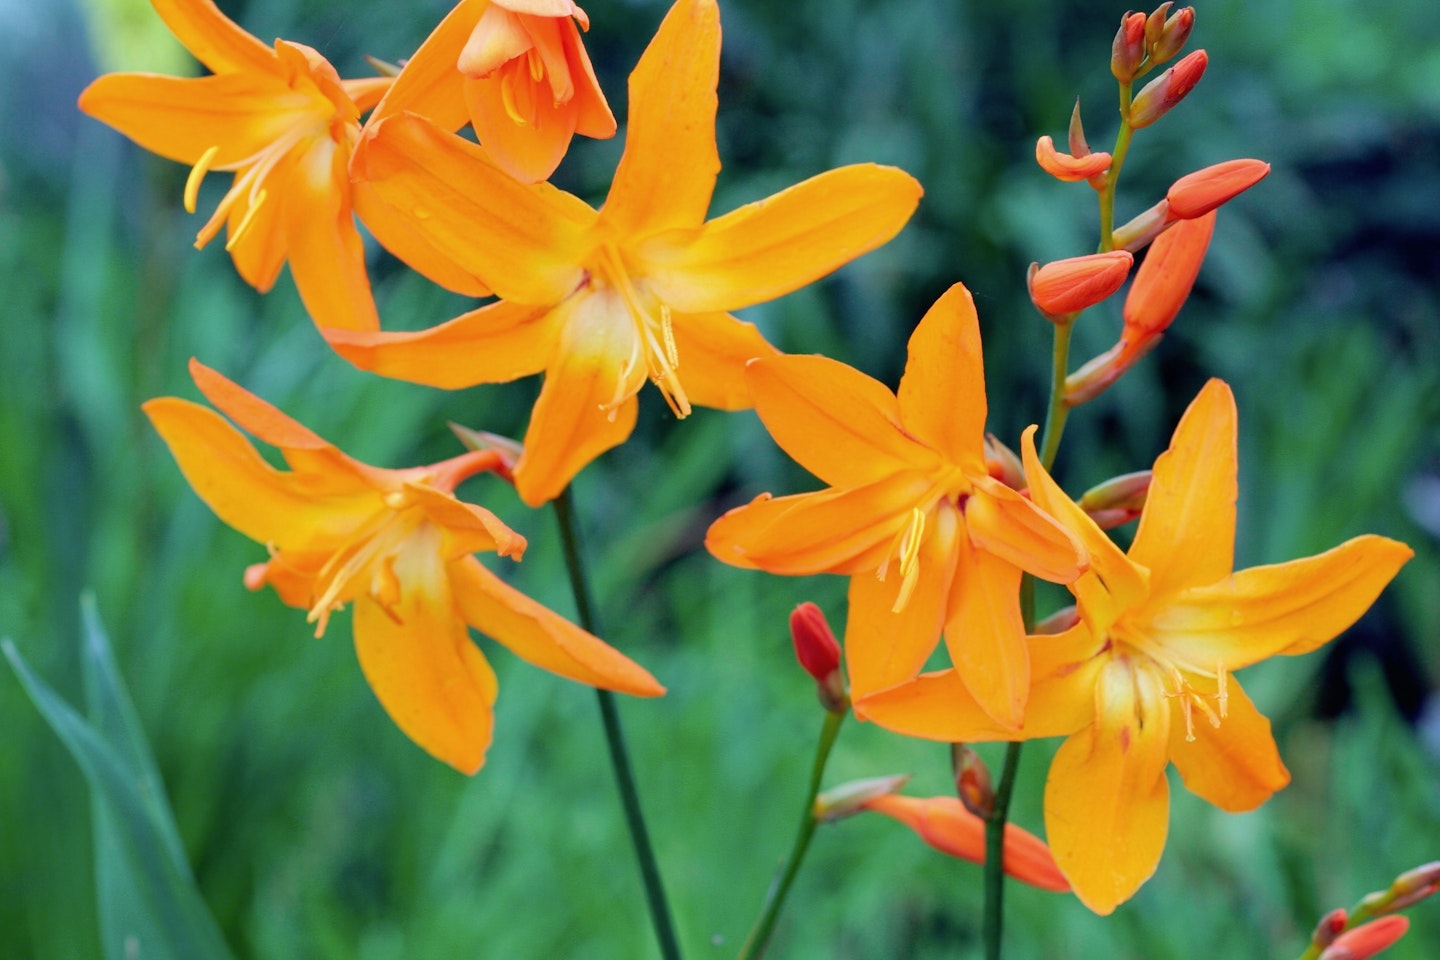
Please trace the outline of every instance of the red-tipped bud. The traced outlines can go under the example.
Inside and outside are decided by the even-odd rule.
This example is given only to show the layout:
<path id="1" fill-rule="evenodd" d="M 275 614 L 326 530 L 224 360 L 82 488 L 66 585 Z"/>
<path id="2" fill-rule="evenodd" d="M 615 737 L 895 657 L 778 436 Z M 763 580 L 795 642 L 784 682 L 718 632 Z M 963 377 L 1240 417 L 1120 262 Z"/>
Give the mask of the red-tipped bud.
<path id="1" fill-rule="evenodd" d="M 1102 152 L 1089 154 L 1083 157 L 1062 153 L 1056 149 L 1052 138 L 1047 135 L 1039 138 L 1036 148 L 1036 161 L 1042 169 L 1055 178 L 1064 182 L 1075 182 L 1088 179 L 1106 172 L 1111 164 L 1111 154 Z"/>
<path id="2" fill-rule="evenodd" d="M 1213 231 L 1215 215 L 1213 211 L 1197 219 L 1181 221 L 1155 240 L 1139 269 L 1125 303 L 1122 341 L 1153 337 L 1163 332 L 1171 324 L 1190 293 L 1204 259 Z"/>
<path id="3" fill-rule="evenodd" d="M 1036 623 L 1031 631 L 1033 635 L 1044 636 L 1051 636 L 1060 634 L 1076 625 L 1080 620 L 1078 609 L 1075 605 L 1070 605 L 1059 610 Z"/>
<path id="4" fill-rule="evenodd" d="M 1338 936 L 1320 955 L 1319 960 L 1366 960 L 1391 946 L 1403 936 L 1410 925 L 1407 917 L 1395 915 L 1381 918 L 1361 925 Z"/>
<path id="5" fill-rule="evenodd" d="M 1112 232 L 1112 243 L 1114 248 L 1128 250 L 1133 253 L 1137 252 L 1154 241 L 1176 219 L 1169 216 L 1169 202 L 1163 199 L 1155 205 Z"/>
<path id="6" fill-rule="evenodd" d="M 1390 899 L 1385 907 L 1386 912 L 1399 911 L 1440 892 L 1440 861 L 1435 861 L 1412 869 L 1400 875 L 1389 889 Z"/>
<path id="7" fill-rule="evenodd" d="M 1204 50 L 1197 50 L 1181 60 L 1163 74 L 1150 82 L 1136 95 L 1131 105 L 1129 121 L 1131 128 L 1138 129 L 1151 125 L 1176 105 L 1192 90 L 1202 77 L 1208 63 L 1208 56 Z"/>
<path id="8" fill-rule="evenodd" d="M 994 808 L 995 796 L 989 771 L 980 756 L 970 747 L 962 743 L 952 744 L 952 768 L 958 797 L 968 812 L 982 818 L 988 817 Z"/>
<path id="9" fill-rule="evenodd" d="M 828 712 L 843 712 L 848 706 L 840 669 L 841 649 L 821 609 L 813 602 L 805 602 L 796 607 L 790 617 L 790 628 L 796 656 L 801 666 L 816 682 L 820 701 Z"/>
<path id="10" fill-rule="evenodd" d="M 1127 280 L 1134 256 L 1128 251 L 1118 250 L 1071 258 L 1050 263 L 1042 267 L 1032 266 L 1028 276 L 1029 290 L 1033 303 L 1042 314 L 1053 320 L 1076 313 L 1104 300 L 1117 291 Z"/>
<path id="11" fill-rule="evenodd" d="M 1185 7 L 1167 19 L 1158 42 L 1150 45 L 1151 63 L 1158 64 L 1170 60 L 1182 49 L 1192 32 L 1195 20 L 1195 12 L 1193 7 Z"/>
<path id="12" fill-rule="evenodd" d="M 450 429 L 467 449 L 474 451 L 492 451 L 498 455 L 501 465 L 492 471 L 508 482 L 513 483 L 513 469 L 523 453 L 523 445 L 517 441 L 494 433 L 479 431 L 451 422 Z"/>
<path id="13" fill-rule="evenodd" d="M 871 804 L 878 799 L 897 792 L 909 781 L 910 775 L 894 775 L 848 782 L 817 795 L 811 813 L 817 822 L 833 822 L 859 813 L 871 808 Z"/>
<path id="14" fill-rule="evenodd" d="M 1348 912 L 1343 908 L 1336 908 L 1325 915 L 1317 925 L 1312 935 L 1311 944 L 1322 950 L 1332 944 L 1335 940 L 1345 929 L 1348 923 Z"/>
<path id="15" fill-rule="evenodd" d="M 1173 6 L 1172 0 L 1168 0 L 1158 7 L 1147 17 L 1145 31 L 1145 44 L 1148 50 L 1154 47 L 1160 40 L 1163 33 L 1169 9 Z"/>
<path id="16" fill-rule="evenodd" d="M 1126 13 L 1112 44 L 1111 70 L 1119 82 L 1128 83 L 1134 79 L 1146 57 L 1146 30 L 1147 16 L 1142 12 Z"/>
<path id="17" fill-rule="evenodd" d="M 992 434 L 986 434 L 984 444 L 985 460 L 988 474 L 1014 490 L 1023 490 L 1027 485 L 1021 460 L 1012 450 Z"/>
<path id="18" fill-rule="evenodd" d="M 1079 505 L 1101 529 L 1109 529 L 1138 518 L 1143 510 L 1152 480 L 1152 471 L 1145 470 L 1114 477 L 1088 490 L 1080 499 Z"/>
<path id="19" fill-rule="evenodd" d="M 966 809 L 958 799 L 952 797 L 916 798 L 891 794 L 879 797 L 866 804 L 866 808 L 893 818 L 914 830 L 926 844 L 945 854 L 979 864 L 985 863 L 985 821 Z M 1003 853 L 1005 872 L 1016 879 L 1041 889 L 1057 892 L 1068 892 L 1070 887 L 1043 841 L 1013 824 L 1005 826 Z"/>
<path id="20" fill-rule="evenodd" d="M 1254 159 L 1237 159 L 1213 165 L 1185 176 L 1176 181 L 1167 193 L 1169 216 L 1173 219 L 1187 220 L 1199 217 L 1217 208 L 1264 178 L 1270 171 L 1270 164 Z"/>

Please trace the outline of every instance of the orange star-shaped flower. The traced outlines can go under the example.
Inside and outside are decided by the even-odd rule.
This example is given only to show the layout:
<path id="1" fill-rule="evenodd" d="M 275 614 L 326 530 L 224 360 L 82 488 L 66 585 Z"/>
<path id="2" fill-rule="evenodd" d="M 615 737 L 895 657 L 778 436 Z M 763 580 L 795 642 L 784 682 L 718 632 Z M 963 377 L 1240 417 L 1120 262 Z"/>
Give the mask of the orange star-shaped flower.
<path id="1" fill-rule="evenodd" d="M 1166 768 L 1173 761 L 1190 790 L 1229 812 L 1254 809 L 1289 781 L 1266 721 L 1230 674 L 1270 656 L 1303 654 L 1322 646 L 1359 617 L 1413 553 L 1407 546 L 1380 536 L 1361 536 L 1318 556 L 1233 573 L 1237 481 L 1236 414 L 1232 393 L 1222 381 L 1212 380 L 1186 411 L 1168 449 L 1155 463 L 1153 480 L 1132 547 L 1127 556 L 1062 492 L 1040 465 L 1030 429 L 1024 440 L 1024 459 L 1034 501 L 1082 539 L 1091 554 L 1092 569 L 1070 587 L 1078 599 L 1080 622 L 1061 634 L 1028 639 L 1034 684 L 1021 733 L 999 727 L 955 671 L 931 673 L 856 704 L 856 713 L 898 732 L 947 742 L 1068 736 L 1052 764 L 1045 791 L 1046 833 L 1058 864 L 1085 905 L 1107 915 L 1155 872 L 1168 826 L 1169 795 Z"/>
<path id="2" fill-rule="evenodd" d="M 519 184 L 488 162 L 479 147 L 413 115 L 385 117 L 356 155 L 356 175 L 422 236 L 436 275 L 467 271 L 504 299 L 421 333 L 332 333 L 331 345 L 356 365 L 385 375 L 451 389 L 546 372 L 514 478 L 523 499 L 533 505 L 552 499 L 593 457 L 625 440 L 635 424 L 638 390 L 653 379 L 678 417 L 688 415 L 693 404 L 731 409 L 749 406 L 743 371 L 746 360 L 775 352 L 754 329 L 726 312 L 779 296 L 815 280 L 894 236 L 913 212 L 922 191 L 914 179 L 897 169 L 862 164 L 835 170 L 713 220 L 705 221 L 719 167 L 714 130 L 720 47 L 719 15 L 714 0 L 678 0 L 631 76 L 631 109 L 624 153 L 602 211 L 550 186 Z M 411 264 L 423 267 L 426 257 L 418 244 Z"/>
<path id="3" fill-rule="evenodd" d="M 991 477 L 986 464 L 984 426 L 987 413 L 978 322 L 970 292 L 957 283 L 929 310 L 910 339 L 908 363 L 897 394 L 842 363 L 819 356 L 779 356 L 751 361 L 747 372 L 756 410 L 779 446 L 831 488 L 772 500 L 768 495 L 723 516 L 709 530 L 706 547 L 723 562 L 783 574 L 841 573 L 851 575 L 845 652 L 855 700 L 915 677 L 943 635 L 964 684 L 996 722 L 1014 729 L 1022 723 L 1031 676 L 1018 597 L 1022 569 L 1052 581 L 1073 581 L 1086 566 L 1085 551 L 1069 533 L 1020 494 Z"/>
<path id="4" fill-rule="evenodd" d="M 664 689 L 643 669 L 596 638 L 512 588 L 482 566 L 472 553 L 488 550 L 519 559 L 526 542 L 486 509 L 457 500 L 451 492 L 464 478 L 504 466 L 494 451 L 474 452 L 431 466 L 402 470 L 380 469 L 355 461 L 295 421 L 208 368 L 192 360 L 191 374 L 206 397 L 249 433 L 281 449 L 291 470 L 279 471 L 268 465 L 244 436 L 211 409 L 178 398 L 152 399 L 143 407 L 195 490 L 223 521 L 270 549 L 271 559 L 246 571 L 245 582 L 252 590 L 271 584 L 286 604 L 305 609 L 321 636 L 333 609 L 354 602 L 354 642 L 362 670 L 380 702 L 401 730 L 428 752 L 465 773 L 478 771 L 490 743 L 497 686 L 493 670 L 468 636 L 467 625 L 487 634 L 530 663 L 579 682 L 641 696 L 657 696 Z"/>
<path id="5" fill-rule="evenodd" d="M 196 248 L 202 248 L 226 225 L 228 251 L 243 279 L 263 293 L 270 289 L 287 259 L 300 294 L 317 326 L 372 330 L 379 325 L 365 267 L 363 245 L 353 220 L 347 166 L 360 130 L 359 113 L 376 102 L 390 83 L 388 78 L 342 81 L 332 66 L 310 47 L 277 39 L 272 50 L 225 17 L 211 0 L 151 0 L 154 7 L 183 45 L 214 73 L 198 79 L 134 73 L 109 74 L 96 80 L 80 94 L 79 107 L 155 153 L 193 166 L 185 191 L 185 207 L 193 214 L 201 181 L 209 170 L 235 172 L 233 185 L 197 236 Z"/>

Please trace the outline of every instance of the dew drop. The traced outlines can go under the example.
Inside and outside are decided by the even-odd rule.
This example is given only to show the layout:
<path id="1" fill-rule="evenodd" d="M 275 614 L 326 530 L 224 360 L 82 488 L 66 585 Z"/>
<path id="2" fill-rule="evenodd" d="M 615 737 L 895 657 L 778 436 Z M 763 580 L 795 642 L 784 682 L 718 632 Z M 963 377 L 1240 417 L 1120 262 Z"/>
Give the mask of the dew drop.
<path id="1" fill-rule="evenodd" d="M 425 207 L 417 205 L 411 209 L 413 214 L 417 219 L 424 220 L 429 219 L 432 215 L 431 211 Z"/>

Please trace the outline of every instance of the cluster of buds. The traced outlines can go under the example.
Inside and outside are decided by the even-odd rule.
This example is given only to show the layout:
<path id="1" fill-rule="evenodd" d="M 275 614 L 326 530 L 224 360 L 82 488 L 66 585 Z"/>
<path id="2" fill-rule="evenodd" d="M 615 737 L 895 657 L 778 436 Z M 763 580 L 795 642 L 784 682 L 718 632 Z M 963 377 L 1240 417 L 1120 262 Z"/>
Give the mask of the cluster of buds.
<path id="1" fill-rule="evenodd" d="M 795 654 L 802 668 L 815 680 L 818 699 L 828 713 L 845 713 L 849 708 L 849 701 L 841 668 L 841 648 L 821 609 L 811 601 L 797 606 L 790 616 L 790 628 Z"/>
<path id="2" fill-rule="evenodd" d="M 1305 957 L 1320 960 L 1367 960 L 1396 943 L 1409 929 L 1409 919 L 1397 913 L 1440 891 L 1440 861 L 1434 861 L 1409 870 L 1398 876 L 1386 890 L 1373 892 L 1364 897 L 1352 912 L 1339 907 L 1325 915 L 1314 930 Z"/>

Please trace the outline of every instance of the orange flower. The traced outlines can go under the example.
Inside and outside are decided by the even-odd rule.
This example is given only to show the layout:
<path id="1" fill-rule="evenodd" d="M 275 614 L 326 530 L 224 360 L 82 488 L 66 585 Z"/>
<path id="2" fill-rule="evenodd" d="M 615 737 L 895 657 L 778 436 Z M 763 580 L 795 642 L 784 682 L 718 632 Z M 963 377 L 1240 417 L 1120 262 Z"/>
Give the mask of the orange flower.
<path id="1" fill-rule="evenodd" d="M 1117 250 L 1050 262 L 1042 266 L 1032 265 L 1027 280 L 1032 301 L 1038 310 L 1048 318 L 1058 318 L 1079 312 L 1108 298 L 1124 284 L 1133 261 L 1133 255 L 1127 251 Z"/>
<path id="2" fill-rule="evenodd" d="M 1028 638 L 1034 681 L 1023 728 L 1018 734 L 996 724 L 955 671 L 937 671 L 856 704 L 857 714 L 898 732 L 947 742 L 1069 736 L 1052 763 L 1045 791 L 1046 830 L 1056 861 L 1086 906 L 1105 915 L 1130 896 L 1155 871 L 1166 839 L 1169 803 L 1166 769 L 1173 761 L 1189 790 L 1229 812 L 1254 809 L 1289 781 L 1268 726 L 1231 673 L 1271 656 L 1304 654 L 1323 645 L 1359 617 L 1412 554 L 1407 546 L 1378 536 L 1361 536 L 1319 556 L 1232 573 L 1237 482 L 1235 406 L 1228 386 L 1213 379 L 1186 411 L 1168 450 L 1155 463 L 1153 480 L 1132 548 L 1124 555 L 1038 464 L 1031 427 L 1024 439 L 1024 459 L 1034 501 L 1083 539 L 1093 567 L 1070 587 L 1078 599 L 1080 621 L 1061 634 Z"/>
<path id="3" fill-rule="evenodd" d="M 453 264 L 492 287 L 502 299 L 435 328 L 415 333 L 332 332 L 332 346 L 359 367 L 393 377 L 450 389 L 547 372 L 514 476 L 521 496 L 531 506 L 550 500 L 594 457 L 625 440 L 636 422 L 637 393 L 649 377 L 679 417 L 687 416 L 693 404 L 732 409 L 749 406 L 743 371 L 746 360 L 775 352 L 754 329 L 726 312 L 795 290 L 891 238 L 910 217 L 922 191 L 912 177 L 892 168 L 861 164 L 832 171 L 709 222 L 705 220 L 719 167 L 714 131 L 720 38 L 715 0 L 678 0 L 631 76 L 631 110 L 624 154 L 602 211 L 547 185 L 523 186 L 494 167 L 475 145 L 410 114 L 384 118 L 356 157 L 357 174 L 382 201 L 407 218 L 433 251 L 437 270 Z"/>
<path id="4" fill-rule="evenodd" d="M 1112 160 L 1111 155 L 1105 152 L 1089 153 L 1082 155 L 1074 155 L 1058 152 L 1050 135 L 1039 137 L 1036 147 L 1036 161 L 1045 172 L 1064 182 L 1074 182 L 1087 179 L 1105 173 L 1110 167 Z"/>
<path id="5" fill-rule="evenodd" d="M 1217 208 L 1257 183 L 1270 173 L 1270 165 L 1260 160 L 1244 158 L 1215 164 L 1182 177 L 1173 184 L 1167 193 L 1168 216 L 1173 219 L 1195 219 Z"/>
<path id="6" fill-rule="evenodd" d="M 341 81 L 332 66 L 310 47 L 277 39 L 270 49 L 224 16 L 211 0 L 151 0 L 154 7 L 178 39 L 214 74 L 198 79 L 127 73 L 105 75 L 94 82 L 79 96 L 79 108 L 154 152 L 193 167 L 185 189 L 185 208 L 193 214 L 201 181 L 210 170 L 235 172 L 233 185 L 197 236 L 196 248 L 202 248 L 226 225 L 228 249 L 242 278 L 263 293 L 270 289 L 287 259 L 300 294 L 317 326 L 375 330 L 379 325 L 365 267 L 363 246 L 353 220 L 347 166 L 360 130 L 358 114 L 376 101 L 390 82 L 387 78 Z"/>
<path id="7" fill-rule="evenodd" d="M 462 479 L 486 470 L 504 469 L 498 453 L 474 452 L 431 466 L 403 470 L 379 469 L 355 461 L 295 421 L 194 360 L 190 372 L 204 395 L 242 428 L 283 451 L 290 472 L 270 467 L 242 434 L 209 408 L 177 398 L 154 399 L 143 407 L 195 490 L 224 522 L 267 546 L 272 558 L 247 570 L 244 582 L 253 590 L 270 583 L 286 604 L 308 610 L 318 636 L 324 633 L 331 612 L 354 601 L 354 639 L 361 668 L 380 702 L 402 731 L 428 752 L 466 774 L 479 770 L 490 742 L 497 686 L 493 670 L 468 636 L 467 624 L 489 635 L 529 662 L 579 682 L 642 696 L 658 696 L 664 689 L 643 669 L 597 639 L 502 582 L 471 554 L 484 550 L 519 559 L 526 542 L 486 509 L 457 500 L 451 492 Z"/>
<path id="8" fill-rule="evenodd" d="M 601 139 L 613 136 L 617 127 L 580 38 L 578 26 L 588 29 L 588 15 L 571 0 L 461 0 L 406 64 L 390 92 L 377 108 L 371 122 L 407 111 L 416 112 L 448 130 L 455 130 L 468 119 L 493 161 L 509 174 L 528 183 L 547 179 L 562 160 L 574 133 Z"/>
<path id="9" fill-rule="evenodd" d="M 851 575 L 845 654 L 855 699 L 910 679 L 920 671 L 942 636 L 967 688 L 998 724 L 1017 729 L 1023 718 L 1030 672 L 1018 597 L 1022 568 L 1050 581 L 1072 581 L 1086 566 L 1085 552 L 1066 531 L 1022 496 L 989 475 L 985 460 L 985 398 L 978 321 L 969 292 L 957 283 L 926 314 L 910 339 L 908 364 L 897 396 L 878 382 L 839 362 L 818 356 L 779 356 L 751 361 L 747 375 L 757 412 L 779 446 L 831 487 L 822 491 L 772 499 L 766 495 L 721 517 L 708 531 L 706 546 L 722 562 L 782 574 L 838 573 Z"/>
<path id="10" fill-rule="evenodd" d="M 889 816 L 911 828 L 931 847 L 947 855 L 983 865 L 986 859 L 985 821 L 965 808 L 958 799 L 952 797 L 914 798 L 891 793 L 865 801 L 863 808 Z M 1052 892 L 1068 892 L 1070 887 L 1043 841 L 1012 823 L 1006 823 L 1004 840 L 1004 867 L 1007 874 L 1024 883 Z"/>

